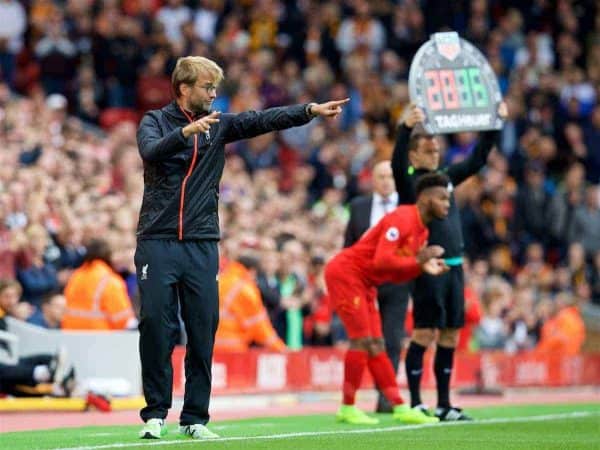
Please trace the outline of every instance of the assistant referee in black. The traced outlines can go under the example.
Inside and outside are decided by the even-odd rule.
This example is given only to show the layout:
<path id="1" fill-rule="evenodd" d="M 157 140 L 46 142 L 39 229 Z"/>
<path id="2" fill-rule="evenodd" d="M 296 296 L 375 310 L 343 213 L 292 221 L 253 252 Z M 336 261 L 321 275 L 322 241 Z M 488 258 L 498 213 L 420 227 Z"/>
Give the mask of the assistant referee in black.
<path id="1" fill-rule="evenodd" d="M 427 347 L 437 340 L 434 362 L 434 372 L 437 386 L 438 402 L 435 414 L 442 421 L 471 420 L 462 410 L 451 405 L 449 397 L 450 381 L 452 373 L 454 352 L 458 342 L 459 331 L 464 325 L 464 282 L 462 266 L 464 245 L 459 213 L 452 190 L 469 177 L 477 173 L 485 165 L 489 154 L 499 138 L 499 131 L 485 131 L 480 134 L 480 140 L 469 157 L 462 161 L 440 169 L 440 147 L 436 136 L 427 134 L 423 126 L 426 114 L 413 104 L 404 122 L 399 128 L 392 158 L 392 168 L 397 191 L 402 203 L 414 203 L 416 181 L 423 174 L 440 171 L 448 175 L 450 182 L 451 203 L 448 218 L 432 220 L 429 224 L 429 245 L 439 245 L 445 249 L 444 258 L 451 270 L 437 278 L 424 274 L 414 280 L 413 297 L 414 329 L 405 361 L 407 377 L 411 398 L 411 405 L 429 414 L 420 397 L 420 383 L 423 370 L 423 356 Z M 501 101 L 497 114 L 503 119 L 507 116 L 506 104 Z"/>
<path id="2" fill-rule="evenodd" d="M 172 402 L 173 375 L 171 357 L 178 333 L 177 311 L 179 304 L 188 339 L 185 361 L 185 396 L 180 418 L 180 433 L 199 439 L 219 437 L 207 429 L 214 337 L 218 322 L 218 299 L 217 276 L 219 259 L 217 245 L 220 235 L 218 216 L 219 185 L 225 161 L 224 146 L 230 142 L 305 124 L 315 116 L 336 117 L 347 99 L 320 104 L 312 103 L 232 114 L 210 112 L 219 85 L 223 78 L 223 70 L 213 61 L 204 57 L 188 56 L 179 59 L 172 75 L 172 84 L 175 100 L 161 109 L 147 112 L 141 120 L 137 134 L 137 140 L 144 167 L 144 191 L 138 226 L 135 262 L 141 299 L 140 346 L 143 388 L 146 405 L 140 412 L 145 424 L 139 435 L 143 438 L 159 438 L 166 433 L 165 419 Z"/>

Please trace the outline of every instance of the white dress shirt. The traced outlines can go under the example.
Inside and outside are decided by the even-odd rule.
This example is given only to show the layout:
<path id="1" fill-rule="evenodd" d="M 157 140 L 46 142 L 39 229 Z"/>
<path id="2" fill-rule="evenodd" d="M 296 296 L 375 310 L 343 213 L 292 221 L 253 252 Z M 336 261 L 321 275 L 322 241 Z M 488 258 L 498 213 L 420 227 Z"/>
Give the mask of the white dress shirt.
<path id="1" fill-rule="evenodd" d="M 377 224 L 382 217 L 386 214 L 390 212 L 397 207 L 398 199 L 398 192 L 394 192 L 388 196 L 386 202 L 384 202 L 384 197 L 383 197 L 377 193 L 373 193 L 372 206 L 370 218 L 370 228 Z"/>

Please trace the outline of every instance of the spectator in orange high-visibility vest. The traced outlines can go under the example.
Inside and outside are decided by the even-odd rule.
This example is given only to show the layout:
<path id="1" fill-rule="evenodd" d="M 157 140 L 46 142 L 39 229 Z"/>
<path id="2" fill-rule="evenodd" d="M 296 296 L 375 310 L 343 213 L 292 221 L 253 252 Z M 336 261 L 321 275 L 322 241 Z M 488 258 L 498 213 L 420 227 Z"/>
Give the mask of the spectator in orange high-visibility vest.
<path id="1" fill-rule="evenodd" d="M 581 348 L 585 340 L 585 326 L 576 300 L 571 293 L 564 292 L 557 295 L 555 301 L 555 314 L 545 322 L 542 327 L 540 339 L 535 350 L 540 353 L 556 355 L 576 355 L 581 352 Z"/>
<path id="2" fill-rule="evenodd" d="M 275 331 L 271 323 L 255 280 L 256 271 L 258 267 L 258 261 L 252 256 L 240 256 L 237 261 L 226 261 L 222 267 L 219 276 L 219 323 L 215 339 L 215 352 L 237 352 L 246 351 L 253 342 L 272 351 L 282 351 L 287 348 Z"/>
<path id="3" fill-rule="evenodd" d="M 109 244 L 101 239 L 94 239 L 89 243 L 83 265 L 73 272 L 67 283 L 64 293 L 67 301 L 67 306 L 62 322 L 62 329 L 95 330 L 109 330 L 130 329 L 137 326 L 137 321 L 129 298 L 124 280 L 111 266 L 111 250 Z"/>

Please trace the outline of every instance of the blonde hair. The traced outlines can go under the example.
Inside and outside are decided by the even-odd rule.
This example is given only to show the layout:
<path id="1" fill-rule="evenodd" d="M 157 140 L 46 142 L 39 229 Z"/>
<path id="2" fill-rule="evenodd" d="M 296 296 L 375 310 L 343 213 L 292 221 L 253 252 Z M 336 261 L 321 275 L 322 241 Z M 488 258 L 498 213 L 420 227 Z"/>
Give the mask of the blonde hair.
<path id="1" fill-rule="evenodd" d="M 182 84 L 193 85 L 201 74 L 208 75 L 212 78 L 214 83 L 218 84 L 223 80 L 224 76 L 223 69 L 216 63 L 210 59 L 199 56 L 187 56 L 178 59 L 174 70 L 172 74 L 172 85 L 173 91 L 176 97 L 181 97 L 180 87 Z"/>
<path id="2" fill-rule="evenodd" d="M 26 229 L 25 233 L 28 239 L 30 240 L 36 237 L 43 237 L 47 239 L 49 238 L 49 234 L 46 228 L 42 225 L 38 223 L 34 223 L 30 225 Z"/>
<path id="3" fill-rule="evenodd" d="M 18 292 L 19 298 L 22 294 L 22 287 L 20 283 L 16 280 L 14 279 L 0 279 L 0 294 L 1 294 L 6 290 L 10 288 L 15 288 Z"/>

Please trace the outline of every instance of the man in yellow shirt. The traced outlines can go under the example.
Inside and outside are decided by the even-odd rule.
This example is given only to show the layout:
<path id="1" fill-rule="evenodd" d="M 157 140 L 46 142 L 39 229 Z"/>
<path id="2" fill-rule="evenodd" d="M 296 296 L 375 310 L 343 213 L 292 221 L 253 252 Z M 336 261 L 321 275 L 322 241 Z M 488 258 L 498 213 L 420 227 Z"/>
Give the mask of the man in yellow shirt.
<path id="1" fill-rule="evenodd" d="M 570 294 L 559 294 L 556 299 L 555 310 L 553 316 L 546 321 L 541 330 L 541 334 L 539 342 L 536 348 L 537 352 L 543 354 L 570 356 L 580 354 L 582 346 L 585 340 L 585 326 L 579 310 L 577 299 Z"/>
<path id="2" fill-rule="evenodd" d="M 93 239 L 87 247 L 87 253 L 82 266 L 73 272 L 67 283 L 64 291 L 67 302 L 67 307 L 62 322 L 62 329 L 95 330 L 107 330 L 130 329 L 136 327 L 138 322 L 136 318 L 129 298 L 124 280 L 111 268 L 111 249 L 106 241 L 99 239 Z"/>
<path id="3" fill-rule="evenodd" d="M 273 328 L 263 302 L 255 280 L 255 272 L 258 267 L 258 262 L 255 258 L 248 256 L 240 256 L 237 261 L 226 261 L 219 275 L 219 323 L 215 339 L 215 352 L 245 352 L 251 344 L 255 343 L 274 351 L 284 351 L 286 347 Z"/>

